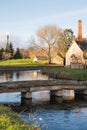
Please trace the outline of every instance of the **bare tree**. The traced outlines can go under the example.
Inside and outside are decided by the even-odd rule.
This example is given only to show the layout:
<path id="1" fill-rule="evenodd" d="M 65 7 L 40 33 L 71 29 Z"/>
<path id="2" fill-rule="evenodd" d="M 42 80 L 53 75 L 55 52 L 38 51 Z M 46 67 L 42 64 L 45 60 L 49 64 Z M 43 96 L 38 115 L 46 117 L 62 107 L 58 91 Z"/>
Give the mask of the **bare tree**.
<path id="1" fill-rule="evenodd" d="M 52 57 L 51 51 L 52 53 L 53 48 L 57 47 L 58 43 L 59 35 L 61 34 L 62 30 L 63 29 L 56 27 L 58 26 L 52 25 L 46 25 L 46 26 L 39 28 L 36 33 L 37 36 L 37 40 L 34 39 L 36 38 L 31 38 L 31 43 L 36 47 L 40 48 L 45 51 L 48 57 L 48 62 L 50 65 Z"/>

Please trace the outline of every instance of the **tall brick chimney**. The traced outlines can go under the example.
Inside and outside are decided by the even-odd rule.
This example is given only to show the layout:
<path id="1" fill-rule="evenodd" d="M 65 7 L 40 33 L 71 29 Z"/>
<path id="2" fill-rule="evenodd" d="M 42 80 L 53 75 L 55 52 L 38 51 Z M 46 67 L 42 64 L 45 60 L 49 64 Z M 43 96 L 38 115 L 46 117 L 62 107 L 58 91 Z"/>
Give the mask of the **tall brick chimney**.
<path id="1" fill-rule="evenodd" d="M 82 20 L 78 20 L 78 34 L 77 39 L 80 41 L 82 41 Z"/>

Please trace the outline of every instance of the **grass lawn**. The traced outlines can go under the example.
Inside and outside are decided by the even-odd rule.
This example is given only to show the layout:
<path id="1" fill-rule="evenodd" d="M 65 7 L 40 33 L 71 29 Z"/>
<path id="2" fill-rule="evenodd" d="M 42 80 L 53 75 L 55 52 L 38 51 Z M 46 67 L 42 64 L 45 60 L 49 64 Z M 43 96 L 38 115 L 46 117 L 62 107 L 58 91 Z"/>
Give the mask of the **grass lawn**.
<path id="1" fill-rule="evenodd" d="M 69 68 L 61 67 L 54 67 L 52 68 L 47 68 L 46 70 L 46 68 L 42 70 L 43 75 L 44 74 L 48 74 L 51 78 L 62 79 L 66 79 L 79 80 L 87 80 L 87 69 L 78 70 Z"/>
<path id="2" fill-rule="evenodd" d="M 68 76 L 68 78 L 75 80 L 87 80 L 87 69 L 78 70 L 74 69 L 66 68 L 60 67 L 56 67 L 52 69 L 52 72 L 61 74 L 62 76 L 64 74 Z"/>
<path id="3" fill-rule="evenodd" d="M 0 105 L 0 130 L 40 130 L 40 129 L 34 126 L 30 126 L 25 123 L 20 119 L 16 113 L 12 112 L 10 108 Z"/>
<path id="4" fill-rule="evenodd" d="M 12 60 L 0 61 L 0 66 L 32 66 L 45 65 L 47 64 L 47 61 L 34 62 L 32 59 L 15 59 L 17 60 Z"/>

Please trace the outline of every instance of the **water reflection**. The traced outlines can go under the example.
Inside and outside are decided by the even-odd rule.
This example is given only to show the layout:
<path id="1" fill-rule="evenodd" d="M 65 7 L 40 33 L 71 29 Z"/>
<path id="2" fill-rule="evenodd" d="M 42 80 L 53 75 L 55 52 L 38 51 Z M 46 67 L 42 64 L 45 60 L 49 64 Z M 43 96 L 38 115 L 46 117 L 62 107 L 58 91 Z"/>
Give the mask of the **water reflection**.
<path id="1" fill-rule="evenodd" d="M 0 104 L 18 104 L 16 103 L 20 104 L 21 102 L 21 93 L 19 92 L 15 93 L 6 93 L 0 94 Z"/>
<path id="2" fill-rule="evenodd" d="M 53 108 L 56 104 L 60 110 L 60 108 L 65 109 L 70 109 L 74 107 L 75 106 L 77 107 L 75 108 L 79 111 L 80 110 L 76 108 L 78 108 L 77 106 L 83 107 L 81 106 L 86 107 L 87 105 L 87 96 L 81 95 L 76 95 L 75 99 L 73 100 L 66 100 L 62 97 L 58 97 L 53 95 L 50 95 L 50 91 L 39 91 L 37 92 L 33 92 L 32 95 L 32 99 L 25 99 L 21 97 L 21 93 L 19 92 L 10 93 L 6 93 L 0 94 L 0 104 L 15 104 L 13 105 L 18 104 L 20 104 L 24 106 L 24 105 L 26 106 L 31 105 L 35 105 L 33 106 L 38 105 L 42 105 L 44 107 L 48 108 L 50 104 L 51 105 L 52 105 Z M 45 107 L 44 105 L 45 103 Z"/>
<path id="3" fill-rule="evenodd" d="M 49 76 L 41 74 L 40 70 L 35 71 L 37 70 L 33 71 L 22 71 L 12 72 L 4 73 L 0 73 L 0 82 L 12 81 L 16 81 L 29 80 L 41 80 L 39 79 L 44 80 L 48 79 L 48 77 Z"/>
<path id="4" fill-rule="evenodd" d="M 34 92 L 32 95 L 33 99 L 32 97 L 32 103 L 34 104 L 38 104 L 48 101 L 50 101 L 50 93 L 51 92 L 47 91 L 42 92 L 44 91 L 40 91 L 38 92 Z"/>
<path id="5" fill-rule="evenodd" d="M 49 91 L 41 91 L 43 92 L 40 91 L 38 92 L 33 92 L 32 95 L 32 99 L 22 99 L 21 94 L 20 92 L 8 93 L 6 93 L 0 94 L 0 103 L 3 104 L 13 104 L 11 103 L 16 104 L 23 104 L 27 105 L 30 104 L 31 101 L 31 104 L 42 104 L 42 103 L 50 101 L 50 96 Z"/>

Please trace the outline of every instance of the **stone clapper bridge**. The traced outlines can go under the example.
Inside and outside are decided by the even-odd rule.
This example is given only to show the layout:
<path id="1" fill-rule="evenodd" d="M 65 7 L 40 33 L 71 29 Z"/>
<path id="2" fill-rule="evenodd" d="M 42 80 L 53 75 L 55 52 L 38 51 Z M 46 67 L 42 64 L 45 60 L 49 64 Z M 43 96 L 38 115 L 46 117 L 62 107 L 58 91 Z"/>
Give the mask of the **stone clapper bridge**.
<path id="1" fill-rule="evenodd" d="M 40 80 L 24 81 L 18 81 L 6 82 L 0 83 L 0 93 L 18 92 L 21 92 L 21 96 L 25 98 L 30 99 L 32 98 L 32 92 L 41 91 L 49 90 L 51 92 L 55 95 L 59 97 L 62 96 L 60 97 L 66 96 L 73 96 L 73 97 L 75 96 L 75 92 L 77 91 L 84 94 L 87 94 L 87 81 L 81 81 L 65 80 L 61 80 L 57 79 L 59 80 Z M 68 95 L 67 94 L 68 92 Z"/>

